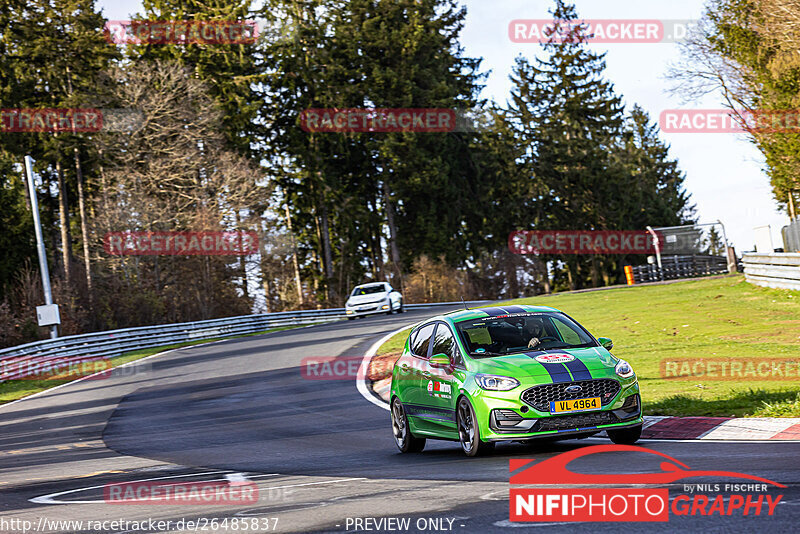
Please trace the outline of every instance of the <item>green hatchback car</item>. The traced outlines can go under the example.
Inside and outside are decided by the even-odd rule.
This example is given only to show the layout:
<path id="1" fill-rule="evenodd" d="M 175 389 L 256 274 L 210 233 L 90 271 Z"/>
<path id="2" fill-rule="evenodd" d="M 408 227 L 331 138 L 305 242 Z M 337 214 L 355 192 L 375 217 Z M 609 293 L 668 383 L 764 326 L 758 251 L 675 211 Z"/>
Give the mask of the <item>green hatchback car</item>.
<path id="1" fill-rule="evenodd" d="M 510 305 L 460 311 L 432 318 L 417 325 L 410 333 L 401 356 L 393 368 L 391 391 L 391 423 L 395 441 L 401 452 L 419 452 L 424 448 L 427 438 L 459 441 L 465 454 L 475 456 L 490 451 L 498 440 L 526 441 L 541 438 L 562 439 L 587 437 L 604 430 L 614 443 L 633 444 L 640 438 L 643 423 L 638 381 L 631 365 L 611 355 L 612 341 L 606 338 L 595 338 L 584 328 L 564 313 L 554 308 Z"/>

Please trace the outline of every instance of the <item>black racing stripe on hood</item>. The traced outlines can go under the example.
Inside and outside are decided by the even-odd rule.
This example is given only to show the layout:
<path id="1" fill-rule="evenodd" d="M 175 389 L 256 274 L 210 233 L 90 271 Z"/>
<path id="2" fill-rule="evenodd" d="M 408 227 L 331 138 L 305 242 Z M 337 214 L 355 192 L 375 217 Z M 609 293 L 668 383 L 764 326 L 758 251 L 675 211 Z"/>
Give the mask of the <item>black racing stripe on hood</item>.
<path id="1" fill-rule="evenodd" d="M 574 380 L 585 380 L 592 379 L 592 376 L 586 365 L 579 359 L 577 357 L 572 361 L 564 364 L 569 370 L 572 373 Z"/>
<path id="2" fill-rule="evenodd" d="M 569 371 L 565 365 L 561 363 L 543 363 L 538 361 L 536 362 L 543 366 L 550 376 L 553 383 L 571 382 L 573 379 Z M 535 357 L 544 353 L 540 351 L 532 353 L 526 353 L 527 356 L 535 360 Z"/>

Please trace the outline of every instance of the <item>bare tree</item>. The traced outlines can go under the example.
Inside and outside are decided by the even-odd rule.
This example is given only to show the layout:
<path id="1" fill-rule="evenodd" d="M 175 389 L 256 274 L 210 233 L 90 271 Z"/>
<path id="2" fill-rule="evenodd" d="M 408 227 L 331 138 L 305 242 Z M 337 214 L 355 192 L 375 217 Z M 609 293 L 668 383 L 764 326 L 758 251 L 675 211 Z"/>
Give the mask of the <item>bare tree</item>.
<path id="1" fill-rule="evenodd" d="M 115 106 L 139 110 L 141 121 L 125 132 L 104 132 L 96 137 L 97 148 L 104 156 L 102 177 L 104 186 L 95 226 L 106 231 L 175 231 L 238 230 L 241 223 L 251 225 L 260 214 L 253 213 L 253 207 L 266 205 L 271 190 L 258 165 L 226 148 L 221 128 L 222 114 L 210 97 L 203 83 L 176 62 L 138 62 L 114 70 L 110 75 Z M 175 320 L 212 316 L 240 311 L 220 304 L 220 298 L 234 299 L 233 287 L 244 289 L 242 301 L 248 301 L 246 273 L 241 286 L 231 283 L 241 275 L 240 262 L 224 257 L 184 258 L 169 257 L 127 258 L 100 257 L 99 261 L 113 269 L 120 269 L 124 276 L 141 285 L 147 280 L 160 299 L 171 299 L 163 305 L 172 310 Z"/>

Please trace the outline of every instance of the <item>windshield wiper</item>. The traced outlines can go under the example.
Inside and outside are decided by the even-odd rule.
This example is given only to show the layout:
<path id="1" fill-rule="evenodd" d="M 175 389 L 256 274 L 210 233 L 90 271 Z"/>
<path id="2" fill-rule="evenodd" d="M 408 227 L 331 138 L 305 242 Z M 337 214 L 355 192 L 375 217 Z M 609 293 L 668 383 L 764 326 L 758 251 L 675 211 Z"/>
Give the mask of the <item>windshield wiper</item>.
<path id="1" fill-rule="evenodd" d="M 485 356 L 504 356 L 508 354 L 509 353 L 500 353 L 488 351 L 483 351 L 485 352 L 472 352 L 468 353 L 472 356 L 476 356 L 478 357 Z"/>

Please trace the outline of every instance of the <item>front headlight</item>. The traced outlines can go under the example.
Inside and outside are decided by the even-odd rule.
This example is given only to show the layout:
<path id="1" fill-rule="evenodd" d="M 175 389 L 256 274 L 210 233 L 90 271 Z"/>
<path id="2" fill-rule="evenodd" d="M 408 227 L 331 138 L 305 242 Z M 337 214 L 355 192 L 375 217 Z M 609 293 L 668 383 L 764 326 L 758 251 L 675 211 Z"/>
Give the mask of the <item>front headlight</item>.
<path id="1" fill-rule="evenodd" d="M 508 391 L 513 389 L 520 385 L 519 381 L 510 377 L 492 375 L 478 374 L 475 377 L 476 381 L 481 388 L 485 390 L 498 391 Z"/>
<path id="2" fill-rule="evenodd" d="M 632 368 L 629 363 L 623 360 L 619 360 L 615 367 L 616 374 L 622 378 L 629 378 L 633 376 L 634 372 Z"/>

